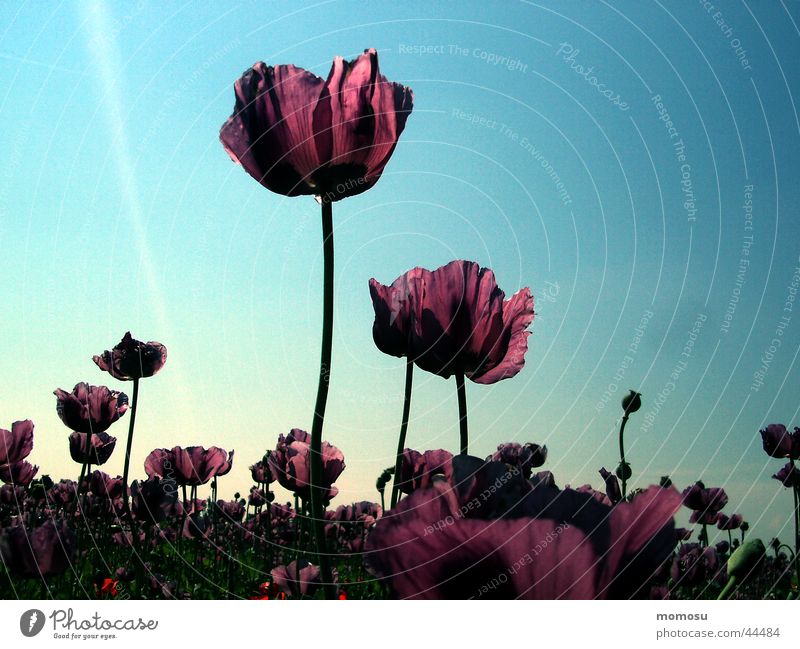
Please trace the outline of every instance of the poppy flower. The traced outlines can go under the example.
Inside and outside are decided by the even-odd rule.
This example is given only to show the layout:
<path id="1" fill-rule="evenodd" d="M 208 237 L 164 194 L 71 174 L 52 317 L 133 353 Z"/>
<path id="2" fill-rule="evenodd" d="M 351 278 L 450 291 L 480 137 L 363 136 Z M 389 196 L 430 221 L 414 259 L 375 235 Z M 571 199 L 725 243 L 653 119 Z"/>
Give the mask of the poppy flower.
<path id="1" fill-rule="evenodd" d="M 685 489 L 683 493 L 684 505 L 689 508 L 697 512 L 706 513 L 714 513 L 723 509 L 728 502 L 728 497 L 723 488 L 706 488 L 702 482 L 698 481 L 693 485 Z"/>
<path id="2" fill-rule="evenodd" d="M 800 471 L 798 471 L 795 464 L 790 462 L 785 465 L 776 473 L 772 477 L 777 480 L 779 480 L 786 488 L 800 487 Z"/>
<path id="3" fill-rule="evenodd" d="M 405 449 L 403 453 L 397 487 L 402 493 L 409 494 L 418 489 L 430 487 L 434 478 L 437 475 L 449 477 L 451 473 L 451 465 L 453 454 L 445 450 L 431 450 L 420 453 L 412 449 Z"/>
<path id="4" fill-rule="evenodd" d="M 177 446 L 171 449 L 154 449 L 146 458 L 144 464 L 145 471 L 150 478 L 157 476 L 163 478 L 174 479 L 178 485 L 198 486 L 207 483 L 211 478 L 227 473 L 231 467 L 231 461 L 234 451 L 227 452 L 220 448 L 213 446 L 206 449 L 200 446 L 192 446 L 184 448 Z"/>
<path id="5" fill-rule="evenodd" d="M 273 464 L 278 480 L 281 485 L 305 499 L 310 499 L 310 484 L 311 460 L 310 443 L 294 441 L 285 448 L 285 465 Z M 320 486 L 323 493 L 323 500 L 328 502 L 337 495 L 338 490 L 333 484 L 343 471 L 345 467 L 344 456 L 340 450 L 328 442 L 323 442 L 321 450 L 323 467 Z M 275 453 L 270 456 L 271 464 L 274 456 L 278 460 L 281 454 Z"/>
<path id="6" fill-rule="evenodd" d="M 698 543 L 687 543 L 682 545 L 673 561 L 671 569 L 671 577 L 676 586 L 695 586 L 715 577 L 720 569 L 720 562 L 716 549 L 712 547 L 702 548 Z"/>
<path id="7" fill-rule="evenodd" d="M 760 431 L 764 451 L 772 457 L 779 458 L 790 458 L 795 460 L 800 459 L 800 428 L 795 428 L 791 434 L 783 424 L 771 424 Z"/>
<path id="8" fill-rule="evenodd" d="M 128 331 L 119 343 L 110 351 L 105 351 L 100 355 L 93 356 L 93 360 L 100 369 L 107 372 L 118 380 L 127 381 L 150 377 L 157 373 L 165 364 L 167 357 L 167 349 L 163 344 L 152 341 L 147 343 L 134 339 Z"/>
<path id="9" fill-rule="evenodd" d="M 444 599 L 466 598 L 507 599 L 568 599 L 621 598 L 641 594 L 649 578 L 670 554 L 675 543 L 672 517 L 681 504 L 678 492 L 654 487 L 613 508 L 599 504 L 589 494 L 570 493 L 533 489 L 527 493 L 531 502 L 512 515 L 501 518 L 483 517 L 490 512 L 479 512 L 480 518 L 463 515 L 464 505 L 456 491 L 439 484 L 430 489 L 416 491 L 379 520 L 367 539 L 367 564 L 371 572 L 386 581 L 399 598 Z M 535 506 L 538 512 L 535 516 L 527 508 Z"/>
<path id="10" fill-rule="evenodd" d="M 177 482 L 173 479 L 155 476 L 143 481 L 134 481 L 131 485 L 131 506 L 133 514 L 137 519 L 158 523 L 176 513 L 178 508 L 178 495 Z"/>
<path id="11" fill-rule="evenodd" d="M 40 467 L 35 466 L 24 460 L 10 465 L 0 465 L 0 478 L 4 483 L 22 486 L 29 486 L 38 472 Z"/>
<path id="12" fill-rule="evenodd" d="M 512 442 L 498 445 L 497 450 L 494 454 L 487 459 L 498 462 L 502 462 L 510 466 L 515 466 L 522 470 L 526 479 L 529 479 L 533 468 L 537 468 L 541 466 L 545 463 L 547 456 L 547 447 L 532 443 L 521 444 Z"/>
<path id="13" fill-rule="evenodd" d="M 493 272 L 473 262 L 457 260 L 432 271 L 416 267 L 387 287 L 371 278 L 370 288 L 375 314 L 373 337 L 378 348 L 386 354 L 407 357 L 422 369 L 446 378 L 461 373 L 476 383 L 490 384 L 515 376 L 522 368 L 527 350 L 528 326 L 534 319 L 533 298 L 528 288 L 524 288 L 507 300 L 503 291 L 497 286 Z"/>
<path id="14" fill-rule="evenodd" d="M 318 195 L 329 201 L 334 201 L 366 191 L 376 183 L 395 148 L 413 106 L 413 92 L 408 88 L 388 81 L 379 71 L 377 51 L 369 49 L 351 62 L 336 56 L 326 80 L 294 65 L 269 66 L 260 61 L 246 71 L 236 83 L 234 112 L 220 130 L 220 140 L 231 158 L 267 189 L 287 196 Z"/>
<path id="15" fill-rule="evenodd" d="M 14 575 L 30 577 L 46 577 L 64 573 L 70 565 L 75 553 L 75 537 L 64 521 L 50 519 L 37 528 L 30 530 L 19 524 L 0 530 L 0 556 L 7 570 Z"/>
<path id="16" fill-rule="evenodd" d="M 92 472 L 89 481 L 91 493 L 99 497 L 113 500 L 122 496 L 123 488 L 122 479 L 120 476 L 112 477 L 104 472 L 97 470 Z"/>
<path id="17" fill-rule="evenodd" d="M 257 462 L 249 467 L 253 481 L 259 484 L 269 484 L 275 481 L 275 477 L 271 470 L 269 463 L 262 460 Z"/>
<path id="18" fill-rule="evenodd" d="M 743 521 L 743 516 L 740 514 L 734 514 L 729 517 L 721 513 L 717 522 L 718 529 L 723 530 L 735 530 L 740 528 Z"/>
<path id="19" fill-rule="evenodd" d="M 6 465 L 18 463 L 26 458 L 31 452 L 33 448 L 33 435 L 34 425 L 31 420 L 15 421 L 10 430 L 0 429 L 0 465 Z"/>
<path id="20" fill-rule="evenodd" d="M 288 564 L 276 567 L 270 572 L 275 583 L 284 593 L 293 597 L 300 597 L 305 596 L 312 597 L 321 585 L 320 572 L 319 568 L 305 560 L 301 559 Z"/>
<path id="21" fill-rule="evenodd" d="M 94 465 L 101 465 L 107 462 L 114 450 L 117 439 L 103 432 L 93 434 L 87 433 L 73 432 L 69 437 L 70 453 L 72 460 L 80 464 L 88 463 Z"/>
<path id="22" fill-rule="evenodd" d="M 104 386 L 95 386 L 82 382 L 76 385 L 70 393 L 58 388 L 54 392 L 57 398 L 57 412 L 61 420 L 70 430 L 82 433 L 99 433 L 105 431 L 115 422 L 124 415 L 128 408 L 128 397 L 123 393 L 111 390 Z"/>

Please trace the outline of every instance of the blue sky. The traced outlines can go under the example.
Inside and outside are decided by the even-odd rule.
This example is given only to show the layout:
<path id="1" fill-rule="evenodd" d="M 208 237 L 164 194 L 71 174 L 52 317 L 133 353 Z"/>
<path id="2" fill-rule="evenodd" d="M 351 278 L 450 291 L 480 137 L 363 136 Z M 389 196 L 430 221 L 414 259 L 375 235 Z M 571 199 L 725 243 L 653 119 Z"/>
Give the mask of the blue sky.
<path id="1" fill-rule="evenodd" d="M 781 466 L 761 452 L 758 428 L 771 421 L 798 424 L 800 308 L 789 300 L 800 265 L 797 174 L 800 131 L 797 109 L 800 11 L 784 2 L 506 2 L 332 2 L 313 3 L 4 3 L 0 8 L 0 231 L 4 308 L 0 353 L 0 424 L 31 417 L 37 426 L 33 460 L 53 476 L 76 475 L 51 390 L 84 381 L 115 384 L 89 360 L 127 332 L 167 344 L 170 358 L 162 373 L 143 384 L 134 451 L 135 468 L 154 446 L 213 444 L 236 449 L 235 467 L 220 489 L 248 489 L 248 466 L 291 427 L 309 428 L 316 385 L 321 309 L 321 242 L 318 207 L 311 198 L 286 199 L 262 188 L 231 162 L 218 141 L 219 128 L 233 109 L 233 81 L 253 62 L 294 63 L 325 77 L 334 55 L 354 56 L 366 47 L 378 48 L 383 74 L 413 87 L 416 105 L 395 154 L 375 189 L 334 205 L 337 262 L 334 361 L 325 436 L 347 455 L 339 502 L 376 497 L 374 478 L 392 462 L 401 409 L 403 361 L 381 355 L 371 342 L 370 276 L 387 283 L 412 266 L 436 267 L 458 257 L 492 267 L 507 294 L 530 285 L 537 309 L 525 370 L 494 386 L 468 385 L 473 453 L 486 456 L 503 440 L 546 442 L 558 484 L 600 484 L 597 468 L 615 466 L 619 399 L 631 387 L 644 393 L 644 406 L 628 424 L 627 445 L 637 487 L 669 474 L 680 487 L 699 478 L 729 491 L 729 512 L 742 512 L 764 536 L 792 534 L 786 522 L 792 498 L 770 475 Z M 417 449 L 457 447 L 455 385 L 417 371 L 408 443 Z M 121 452 L 106 467 L 121 473 Z M 124 439 L 124 423 L 111 432 Z"/>

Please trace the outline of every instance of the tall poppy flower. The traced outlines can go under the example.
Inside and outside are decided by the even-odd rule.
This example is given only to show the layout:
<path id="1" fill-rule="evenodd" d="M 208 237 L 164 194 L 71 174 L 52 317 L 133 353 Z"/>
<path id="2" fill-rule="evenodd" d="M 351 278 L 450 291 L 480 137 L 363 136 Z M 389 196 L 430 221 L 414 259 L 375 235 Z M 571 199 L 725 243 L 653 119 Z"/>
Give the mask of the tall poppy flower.
<path id="1" fill-rule="evenodd" d="M 464 378 L 483 384 L 491 384 L 514 376 L 522 369 L 527 348 L 528 327 L 534 319 L 533 298 L 528 288 L 523 288 L 506 301 L 504 292 L 497 286 L 493 271 L 474 262 L 455 260 L 433 271 L 415 268 L 400 276 L 388 287 L 371 278 L 369 284 L 375 315 L 373 338 L 379 349 L 387 354 L 408 358 L 405 404 L 410 402 L 412 362 L 422 369 L 446 378 L 455 377 L 457 388 L 462 453 L 468 453 L 468 430 Z M 405 407 L 401 438 L 407 423 L 407 406 Z"/>
<path id="2" fill-rule="evenodd" d="M 126 332 L 121 341 L 110 350 L 105 351 L 100 355 L 93 356 L 93 360 L 100 369 L 107 372 L 117 379 L 123 381 L 132 381 L 153 376 L 163 367 L 167 358 L 167 348 L 159 342 L 144 342 L 134 339 L 129 332 Z"/>
<path id="3" fill-rule="evenodd" d="M 377 182 L 394 150 L 413 106 L 413 95 L 410 89 L 389 81 L 379 72 L 377 51 L 370 48 L 352 62 L 336 57 L 326 80 L 293 65 L 268 66 L 261 61 L 245 72 L 235 85 L 236 100 L 233 113 L 222 127 L 219 137 L 231 158 L 267 189 L 286 196 L 316 195 L 321 206 L 323 249 L 323 320 L 317 396 L 311 433 L 311 502 L 318 559 L 324 582 L 332 584 L 332 575 L 325 550 L 323 487 L 319 486 L 322 475 L 322 435 L 330 376 L 333 323 L 333 272 L 334 252 L 332 202 L 366 191 Z M 333 600 L 336 591 L 326 586 L 326 596 Z"/>
<path id="4" fill-rule="evenodd" d="M 111 390 L 104 386 L 95 386 L 82 382 L 75 385 L 71 393 L 58 388 L 54 392 L 57 398 L 57 413 L 64 424 L 73 431 L 84 433 L 97 433 L 105 431 L 128 411 L 128 397 L 123 393 Z"/>
<path id="5" fill-rule="evenodd" d="M 28 487 L 39 471 L 39 467 L 33 465 L 24 459 L 23 461 L 8 465 L 0 465 L 0 479 L 5 483 Z"/>

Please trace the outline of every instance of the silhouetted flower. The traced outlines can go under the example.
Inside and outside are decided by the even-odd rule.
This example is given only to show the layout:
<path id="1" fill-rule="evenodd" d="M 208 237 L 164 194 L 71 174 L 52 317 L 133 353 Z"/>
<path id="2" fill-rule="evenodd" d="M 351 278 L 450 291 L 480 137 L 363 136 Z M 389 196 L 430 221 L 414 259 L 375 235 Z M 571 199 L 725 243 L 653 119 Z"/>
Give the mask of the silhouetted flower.
<path id="1" fill-rule="evenodd" d="M 233 451 L 227 452 L 220 448 L 213 446 L 206 449 L 200 446 L 192 446 L 184 448 L 177 446 L 171 449 L 155 449 L 145 458 L 144 468 L 149 477 L 158 476 L 164 478 L 172 478 L 180 485 L 188 485 L 195 486 L 207 483 L 213 477 L 223 475 L 230 470 Z"/>
<path id="2" fill-rule="evenodd" d="M 312 194 L 334 201 L 366 191 L 377 182 L 394 149 L 412 108 L 413 95 L 410 89 L 389 81 L 379 72 L 377 51 L 370 49 L 351 62 L 336 56 L 326 81 L 295 65 L 269 66 L 259 61 L 235 83 L 236 100 L 233 114 L 221 128 L 220 138 L 228 154 L 263 186 L 277 193 L 290 196 Z"/>
<path id="3" fill-rule="evenodd" d="M 262 460 L 249 467 L 253 481 L 260 484 L 268 484 L 275 481 L 275 477 L 271 471 L 269 463 Z"/>
<path id="4" fill-rule="evenodd" d="M 51 519 L 31 531 L 21 525 L 14 525 L 0 531 L 0 555 L 7 570 L 13 575 L 32 577 L 46 577 L 64 573 L 70 565 L 75 553 L 75 537 L 64 521 L 58 521 Z"/>
<path id="5" fill-rule="evenodd" d="M 102 465 L 109 459 L 115 447 L 117 439 L 104 432 L 94 434 L 74 432 L 69 437 L 70 454 L 72 459 L 79 464 L 83 464 L 87 462 L 93 465 Z"/>
<path id="6" fill-rule="evenodd" d="M 276 450 L 270 454 L 268 461 L 272 471 L 281 485 L 304 499 L 310 499 L 310 437 L 306 432 L 299 429 L 293 429 L 285 439 L 281 434 Z M 323 490 L 323 499 L 328 503 L 339 491 L 333 484 L 343 471 L 345 467 L 344 456 L 338 448 L 325 441 L 321 445 L 323 470 L 319 487 Z"/>
<path id="7" fill-rule="evenodd" d="M 144 481 L 134 481 L 131 485 L 131 507 L 134 516 L 138 519 L 157 523 L 177 513 L 179 507 L 178 503 L 177 482 L 173 479 L 154 476 Z"/>
<path id="8" fill-rule="evenodd" d="M 702 482 L 698 481 L 693 485 L 685 489 L 683 493 L 684 505 L 691 509 L 701 513 L 705 512 L 712 513 L 717 512 L 724 508 L 728 501 L 728 497 L 723 488 L 706 488 Z"/>
<path id="9" fill-rule="evenodd" d="M 764 451 L 769 455 L 776 458 L 790 458 L 795 460 L 800 459 L 800 428 L 795 428 L 791 434 L 783 424 L 770 424 L 764 429 L 760 430 Z"/>
<path id="10" fill-rule="evenodd" d="M 61 420 L 70 430 L 82 433 L 99 433 L 105 431 L 115 422 L 124 415 L 128 408 L 128 398 L 124 393 L 113 391 L 104 386 L 93 386 L 83 382 L 77 384 L 70 393 L 60 389 L 53 391 L 57 398 L 57 412 Z"/>
<path id="11" fill-rule="evenodd" d="M 592 496 L 572 490 L 530 484 L 502 464 L 462 455 L 453 457 L 453 487 L 438 482 L 431 488 L 414 492 L 379 520 L 367 538 L 366 559 L 369 570 L 389 583 L 398 598 L 621 598 L 641 594 L 650 577 L 670 554 L 675 544 L 673 517 L 682 499 L 676 491 L 653 487 L 612 508 L 597 502 Z"/>
<path id="12" fill-rule="evenodd" d="M 618 479 L 616 475 L 612 474 L 604 468 L 600 468 L 599 472 L 606 485 L 606 495 L 612 503 L 616 503 L 622 500 L 622 494 Z"/>
<path id="13" fill-rule="evenodd" d="M 405 449 L 402 457 L 400 474 L 398 478 L 397 487 L 402 493 L 409 494 L 418 489 L 430 487 L 434 478 L 437 475 L 449 478 L 451 474 L 452 453 L 442 449 L 425 451 L 421 453 L 412 449 Z"/>
<path id="14" fill-rule="evenodd" d="M 0 465 L 0 480 L 6 483 L 22 486 L 29 486 L 39 470 L 39 466 L 35 466 L 24 460 L 10 465 Z"/>
<path id="15" fill-rule="evenodd" d="M 23 460 L 30 454 L 33 448 L 33 435 L 34 425 L 31 420 L 15 421 L 10 430 L 0 429 L 0 465 L 5 465 L 14 464 Z"/>
<path id="16" fill-rule="evenodd" d="M 523 445 L 515 442 L 499 444 L 497 450 L 494 454 L 487 459 L 498 462 L 502 462 L 510 466 L 514 466 L 520 469 L 526 479 L 530 478 L 533 469 L 541 466 L 545 463 L 547 456 L 547 447 L 532 443 L 527 443 Z"/>
<path id="17" fill-rule="evenodd" d="M 107 372 L 117 379 L 124 381 L 150 377 L 157 373 L 165 364 L 167 357 L 167 349 L 163 344 L 152 341 L 147 343 L 134 339 L 128 331 L 119 343 L 111 351 L 104 351 L 101 355 L 92 357 L 94 361 L 100 369 Z"/>
<path id="18" fill-rule="evenodd" d="M 490 384 L 514 376 L 522 369 L 527 348 L 528 326 L 534 319 L 533 300 L 529 289 L 523 289 L 507 300 L 503 291 L 497 286 L 493 272 L 473 262 L 456 260 L 434 271 L 418 268 L 412 269 L 387 287 L 371 278 L 370 288 L 375 314 L 373 337 L 378 348 L 385 353 L 396 356 L 406 356 L 421 368 L 446 378 L 460 372 L 477 383 Z"/>
<path id="19" fill-rule="evenodd" d="M 785 487 L 790 488 L 796 487 L 800 488 L 800 472 L 792 462 L 790 462 L 785 465 L 776 473 L 772 477 L 780 481 Z"/>
<path id="20" fill-rule="evenodd" d="M 729 517 L 727 515 L 720 513 L 717 523 L 718 529 L 723 530 L 735 530 L 740 528 L 743 521 L 743 516 L 740 514 L 734 514 Z"/>

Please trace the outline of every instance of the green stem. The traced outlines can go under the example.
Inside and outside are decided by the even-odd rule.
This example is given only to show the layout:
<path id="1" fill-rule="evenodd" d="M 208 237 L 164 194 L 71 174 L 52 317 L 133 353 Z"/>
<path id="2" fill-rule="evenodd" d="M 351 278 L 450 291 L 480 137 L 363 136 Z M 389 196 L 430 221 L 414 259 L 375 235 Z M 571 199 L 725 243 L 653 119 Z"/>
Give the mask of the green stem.
<path id="1" fill-rule="evenodd" d="M 794 563 L 798 587 L 800 587 L 800 555 L 800 529 L 800 494 L 797 487 L 793 487 L 794 503 L 794 511 L 795 543 L 795 554 Z"/>
<path id="2" fill-rule="evenodd" d="M 134 595 L 141 592 L 143 576 L 143 559 L 139 542 L 137 528 L 130 509 L 128 482 L 132 445 L 138 401 L 139 387 L 139 378 L 133 378 L 133 392 L 131 401 L 129 427 L 126 448 L 122 483 L 123 493 L 123 511 L 130 525 L 131 539 L 132 546 L 137 559 L 134 563 L 136 576 Z"/>
<path id="3" fill-rule="evenodd" d="M 323 254 L 324 260 L 323 283 L 323 309 L 322 338 L 318 387 L 312 426 L 310 451 L 311 459 L 311 504 L 316 551 L 326 598 L 335 599 L 336 595 L 326 546 L 322 481 L 323 468 L 322 455 L 322 442 L 324 419 L 330 380 L 333 330 L 334 270 L 334 249 L 332 204 L 330 200 L 322 199 L 322 207 Z"/>
<path id="4" fill-rule="evenodd" d="M 390 506 L 393 508 L 396 506 L 399 496 L 399 483 L 408 424 L 411 400 L 414 362 L 409 359 L 406 366 L 406 371 L 404 401 L 402 419 L 398 443 Z M 381 496 L 383 500 L 383 494 L 381 491 Z"/>
<path id="5" fill-rule="evenodd" d="M 465 455 L 468 454 L 468 431 L 467 410 L 466 393 L 465 389 L 464 376 L 463 372 L 458 372 L 455 374 L 456 380 L 459 415 L 460 439 L 460 453 Z"/>
<path id="6" fill-rule="evenodd" d="M 627 464 L 625 459 L 624 440 L 624 431 L 628 418 L 627 413 L 623 415 L 620 427 L 619 436 L 619 448 L 621 463 L 620 461 L 621 470 L 621 483 L 622 499 L 625 500 L 627 492 L 627 483 L 626 472 Z"/>

